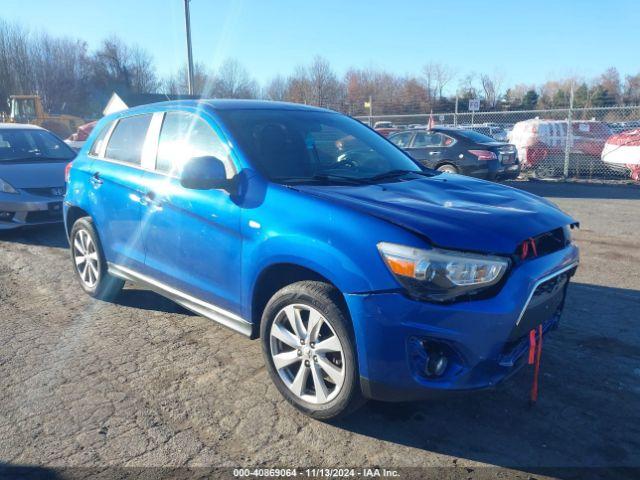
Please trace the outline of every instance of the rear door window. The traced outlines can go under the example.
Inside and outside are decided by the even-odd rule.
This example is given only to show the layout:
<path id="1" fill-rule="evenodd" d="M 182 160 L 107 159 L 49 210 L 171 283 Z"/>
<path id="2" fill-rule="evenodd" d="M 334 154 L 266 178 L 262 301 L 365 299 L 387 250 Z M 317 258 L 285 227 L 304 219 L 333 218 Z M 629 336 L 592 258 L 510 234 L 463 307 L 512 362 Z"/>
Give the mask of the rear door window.
<path id="1" fill-rule="evenodd" d="M 443 145 L 444 136 L 438 133 L 425 133 L 421 132 L 416 134 L 413 143 L 413 148 L 439 147 Z"/>
<path id="2" fill-rule="evenodd" d="M 105 156 L 108 159 L 119 161 L 137 166 L 141 165 L 142 152 L 148 128 L 153 114 L 144 114 L 123 118 L 119 120 L 110 138 L 106 149 Z"/>

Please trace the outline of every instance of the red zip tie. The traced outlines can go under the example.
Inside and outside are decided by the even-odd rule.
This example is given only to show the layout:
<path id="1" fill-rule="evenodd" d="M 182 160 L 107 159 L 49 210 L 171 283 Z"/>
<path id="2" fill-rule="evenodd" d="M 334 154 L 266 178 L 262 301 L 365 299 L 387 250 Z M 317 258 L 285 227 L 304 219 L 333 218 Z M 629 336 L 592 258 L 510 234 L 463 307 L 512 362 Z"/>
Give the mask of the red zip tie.
<path id="1" fill-rule="evenodd" d="M 532 249 L 534 257 L 538 257 L 537 250 L 534 239 L 532 238 L 529 239 L 529 240 L 531 244 Z"/>
<path id="2" fill-rule="evenodd" d="M 536 333 L 535 329 L 532 329 L 529 333 L 529 344 L 530 342 L 529 349 L 528 364 L 531 365 L 534 363 L 535 354 L 536 348 Z"/>
<path id="3" fill-rule="evenodd" d="M 542 349 L 542 325 L 538 325 L 538 339 L 536 355 L 533 381 L 530 400 L 531 405 L 534 405 L 536 403 L 538 396 L 538 384 L 540 365 Z"/>

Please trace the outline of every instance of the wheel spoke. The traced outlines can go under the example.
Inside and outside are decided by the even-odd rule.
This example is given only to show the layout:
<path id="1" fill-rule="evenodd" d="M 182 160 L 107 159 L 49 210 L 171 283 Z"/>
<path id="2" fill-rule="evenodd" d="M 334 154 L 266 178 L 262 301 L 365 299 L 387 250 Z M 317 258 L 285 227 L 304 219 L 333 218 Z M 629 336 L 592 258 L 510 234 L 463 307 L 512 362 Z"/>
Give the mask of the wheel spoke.
<path id="1" fill-rule="evenodd" d="M 279 370 L 293 364 L 297 362 L 301 362 L 302 360 L 298 354 L 297 350 L 290 350 L 292 351 L 285 352 L 272 356 L 275 367 Z"/>
<path id="2" fill-rule="evenodd" d="M 332 382 L 338 385 L 342 381 L 343 375 L 342 370 L 329 361 L 327 358 L 321 355 L 318 355 L 318 362 L 323 371 L 328 375 Z"/>
<path id="3" fill-rule="evenodd" d="M 93 252 L 87 254 L 87 257 L 91 260 L 97 263 L 98 261 L 98 257 L 97 252 L 93 251 Z"/>
<path id="4" fill-rule="evenodd" d="M 322 327 L 324 320 L 321 314 L 315 310 L 311 310 L 309 316 L 307 331 L 307 342 L 317 342 L 317 338 L 321 327 Z"/>
<path id="5" fill-rule="evenodd" d="M 89 261 L 89 267 L 94 278 L 94 280 L 97 279 L 98 275 L 98 271 L 97 264 L 96 264 L 93 262 Z"/>
<path id="6" fill-rule="evenodd" d="M 317 343 L 314 350 L 318 353 L 335 352 L 342 352 L 341 344 L 336 334 L 330 337 Z"/>
<path id="7" fill-rule="evenodd" d="M 83 230 L 81 230 L 80 233 L 80 238 L 84 252 L 86 252 L 88 247 L 87 246 L 87 233 Z"/>
<path id="8" fill-rule="evenodd" d="M 303 325 L 299 310 L 290 305 L 284 310 L 288 320 L 296 336 L 300 339 L 306 339 L 306 332 Z"/>
<path id="9" fill-rule="evenodd" d="M 89 274 L 89 262 L 85 262 L 82 272 L 82 277 L 85 282 L 90 283 Z"/>
<path id="10" fill-rule="evenodd" d="M 309 369 L 305 365 L 301 363 L 298 371 L 290 387 L 293 392 L 298 396 L 302 396 L 305 387 L 309 372 Z"/>
<path id="11" fill-rule="evenodd" d="M 300 343 L 298 338 L 293 334 L 281 325 L 277 323 L 274 323 L 271 330 L 271 335 L 290 347 L 294 349 L 298 347 Z"/>
<path id="12" fill-rule="evenodd" d="M 80 254 L 85 255 L 86 253 L 83 245 L 82 244 L 80 239 L 79 236 L 76 236 L 76 238 L 74 241 L 74 245 L 76 249 Z"/>
<path id="13" fill-rule="evenodd" d="M 329 392 L 323 377 L 322 375 L 322 371 L 318 364 L 314 362 L 311 367 L 312 377 L 315 389 L 316 394 L 316 398 L 318 402 L 322 403 L 326 401 L 329 394 Z"/>
<path id="14" fill-rule="evenodd" d="M 75 257 L 75 262 L 77 266 L 79 266 L 86 261 L 86 257 L 81 255 L 79 255 Z"/>

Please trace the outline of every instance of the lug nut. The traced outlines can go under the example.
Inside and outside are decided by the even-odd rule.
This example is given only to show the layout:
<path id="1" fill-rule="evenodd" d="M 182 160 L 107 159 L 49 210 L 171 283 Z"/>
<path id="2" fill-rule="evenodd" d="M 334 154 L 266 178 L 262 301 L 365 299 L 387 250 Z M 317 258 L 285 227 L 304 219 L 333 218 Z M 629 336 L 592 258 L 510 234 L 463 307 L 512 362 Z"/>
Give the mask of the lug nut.
<path id="1" fill-rule="evenodd" d="M 305 340 L 303 339 L 300 340 L 301 345 L 304 345 L 305 344 Z"/>
<path id="2" fill-rule="evenodd" d="M 310 347 L 313 348 L 315 347 L 315 342 L 310 342 Z"/>
<path id="3" fill-rule="evenodd" d="M 308 367 L 310 366 L 310 363 L 307 359 L 305 362 L 305 366 Z"/>
<path id="4" fill-rule="evenodd" d="M 313 358 L 314 362 L 316 362 L 317 364 L 318 359 L 317 355 L 314 355 Z"/>
<path id="5" fill-rule="evenodd" d="M 298 356 L 302 356 L 302 352 L 299 348 L 297 351 L 297 354 Z"/>

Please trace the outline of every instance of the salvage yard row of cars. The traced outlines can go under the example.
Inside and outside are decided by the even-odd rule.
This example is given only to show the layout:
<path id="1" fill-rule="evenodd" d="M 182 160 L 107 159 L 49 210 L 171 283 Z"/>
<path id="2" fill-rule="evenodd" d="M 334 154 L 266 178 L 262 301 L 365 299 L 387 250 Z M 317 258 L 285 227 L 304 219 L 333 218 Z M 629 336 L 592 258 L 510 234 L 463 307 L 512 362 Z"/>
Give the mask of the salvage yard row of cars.
<path id="1" fill-rule="evenodd" d="M 579 174 L 581 169 L 588 168 L 592 175 L 594 171 L 604 176 L 629 177 L 640 181 L 640 154 L 638 147 L 640 140 L 640 121 L 609 123 L 594 120 L 578 121 L 572 122 L 571 132 L 567 132 L 569 123 L 565 120 L 553 120 L 533 118 L 510 125 L 485 124 L 431 127 L 433 131 L 446 130 L 450 136 L 457 131 L 463 136 L 468 136 L 469 131 L 485 136 L 479 143 L 501 142 L 515 147 L 517 154 L 517 162 L 522 170 L 533 170 L 538 177 L 544 178 L 559 176 L 562 172 L 568 137 L 571 133 L 569 174 Z M 401 128 L 390 122 L 386 121 L 374 123 L 374 129 L 388 138 L 402 148 L 407 148 L 407 138 L 415 138 L 415 131 L 430 131 L 429 126 L 414 124 Z M 430 162 L 429 166 L 485 178 L 489 178 L 485 172 L 471 173 L 461 165 L 455 165 L 463 158 L 457 159 L 460 151 L 441 149 L 437 163 Z M 443 147 L 456 145 L 453 141 Z M 504 178 L 512 178 L 508 175 Z"/>
<path id="2" fill-rule="evenodd" d="M 39 127 L 0 127 L 0 177 L 4 180 L 0 208 L 14 215 L 35 205 L 48 215 L 62 204 L 63 220 L 70 246 L 70 265 L 81 289 L 92 297 L 108 301 L 117 298 L 126 280 L 155 291 L 193 311 L 260 342 L 268 373 L 283 397 L 301 412 L 321 420 L 352 412 L 367 399 L 402 401 L 421 399 L 435 392 L 493 387 L 525 365 L 532 334 L 538 341 L 558 326 L 569 282 L 578 267 L 579 253 L 570 233 L 578 222 L 550 202 L 522 190 L 427 168 L 428 160 L 416 160 L 360 122 L 335 112 L 309 106 L 274 102 L 230 100 L 184 101 L 141 106 L 106 116 L 97 123 L 76 155 L 65 143 Z M 417 140 L 458 148 L 486 163 L 497 162 L 490 176 L 517 170 L 515 150 L 473 132 L 462 135 L 459 130 L 433 129 L 424 133 L 435 138 Z M 40 196 L 47 208 L 36 202 L 20 202 L 32 187 L 44 189 Z M 63 198 L 57 190 L 64 169 L 67 188 Z M 418 158 L 420 148 L 412 137 L 408 146 Z M 25 225 L 7 220 L 3 225 Z"/>

